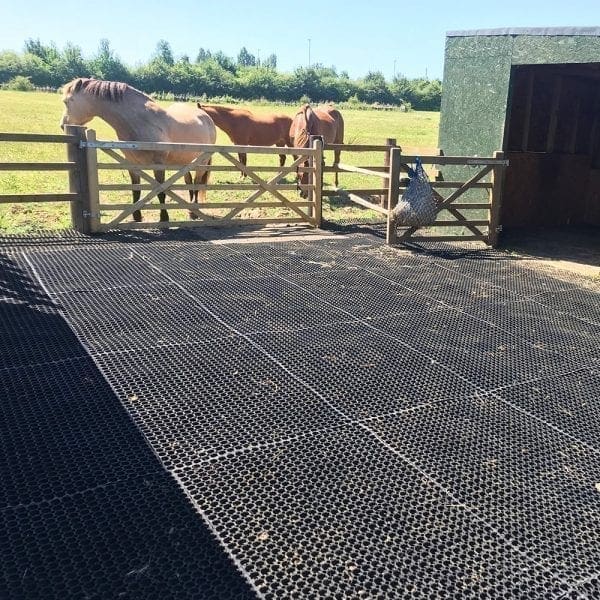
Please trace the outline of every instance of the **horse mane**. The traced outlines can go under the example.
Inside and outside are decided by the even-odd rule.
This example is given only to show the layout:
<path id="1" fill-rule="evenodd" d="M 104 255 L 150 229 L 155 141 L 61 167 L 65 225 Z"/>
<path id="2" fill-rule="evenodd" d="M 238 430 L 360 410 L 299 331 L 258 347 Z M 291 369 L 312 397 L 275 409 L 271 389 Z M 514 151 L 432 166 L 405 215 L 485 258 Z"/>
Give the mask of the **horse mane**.
<path id="1" fill-rule="evenodd" d="M 303 147 L 307 146 L 309 141 L 309 137 L 312 133 L 310 126 L 315 117 L 313 110 L 310 104 L 306 104 L 300 108 L 295 117 L 302 115 L 304 119 L 304 127 L 301 128 L 297 135 L 295 144 L 299 147 Z"/>
<path id="2" fill-rule="evenodd" d="M 65 94 L 83 93 L 89 94 L 113 102 L 118 102 L 122 100 L 125 93 L 129 90 L 131 90 L 149 99 L 149 96 L 123 82 L 107 81 L 88 78 L 77 78 L 64 86 L 63 91 Z"/>

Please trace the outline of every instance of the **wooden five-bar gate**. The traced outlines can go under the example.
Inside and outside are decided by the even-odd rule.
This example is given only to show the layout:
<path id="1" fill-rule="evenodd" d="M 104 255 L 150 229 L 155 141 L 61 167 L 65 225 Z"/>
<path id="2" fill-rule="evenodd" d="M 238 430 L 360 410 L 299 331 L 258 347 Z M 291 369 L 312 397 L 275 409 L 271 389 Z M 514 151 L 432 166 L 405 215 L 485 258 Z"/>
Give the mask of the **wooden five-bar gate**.
<path id="1" fill-rule="evenodd" d="M 351 203 L 375 211 L 387 220 L 387 243 L 410 241 L 479 240 L 495 246 L 498 238 L 503 172 L 508 163 L 499 151 L 492 157 L 453 157 L 440 155 L 420 156 L 423 165 L 470 167 L 476 171 L 460 181 L 431 180 L 439 216 L 428 228 L 398 227 L 391 213 L 406 186 L 406 173 L 417 157 L 403 152 L 401 148 L 390 144 L 383 146 L 338 146 L 343 151 L 364 151 L 383 150 L 383 165 L 366 167 L 341 164 L 335 167 L 323 167 L 323 152 L 338 147 L 324 144 L 319 138 L 312 140 L 310 148 L 294 148 L 155 143 L 151 142 L 96 140 L 95 131 L 68 125 L 64 135 L 0 134 L 0 141 L 32 143 L 64 143 L 67 147 L 67 162 L 45 163 L 0 163 L 0 170 L 63 170 L 69 173 L 69 192 L 53 194 L 0 194 L 0 203 L 70 201 L 73 227 L 86 234 L 118 229 L 133 229 L 167 227 L 223 226 L 237 224 L 303 223 L 316 227 L 321 225 L 323 195 L 342 195 Z M 169 165 L 166 176 L 159 178 L 153 173 L 166 169 L 163 164 L 133 164 L 121 154 L 121 150 L 134 151 L 161 151 L 184 150 L 197 153 L 197 159 L 186 165 Z M 382 188 L 344 191 L 323 186 L 323 173 L 335 171 L 381 178 Z M 210 171 L 244 175 L 244 180 L 199 184 L 183 184 L 179 181 L 211 157 Z M 194 219 L 164 221 L 146 220 L 139 222 L 128 220 L 135 211 L 156 215 L 158 210 L 187 210 Z M 242 164 L 236 155 L 246 152 L 250 157 L 292 155 L 292 162 L 285 166 Z M 103 181 L 99 174 L 107 171 L 136 172 L 141 183 Z M 194 204 L 177 193 L 203 189 L 209 193 L 207 202 Z M 139 192 L 137 202 L 105 201 L 106 194 Z M 463 199 L 468 190 L 484 190 L 485 202 Z M 237 197 L 220 201 L 210 201 L 211 190 Z M 307 182 L 296 183 L 296 174 L 308 173 Z M 164 203 L 155 202 L 160 193 L 166 196 Z M 258 208 L 258 215 L 248 215 L 248 209 Z M 452 233 L 444 234 L 442 228 L 449 228 Z M 219 165 L 213 160 L 220 156 Z"/>

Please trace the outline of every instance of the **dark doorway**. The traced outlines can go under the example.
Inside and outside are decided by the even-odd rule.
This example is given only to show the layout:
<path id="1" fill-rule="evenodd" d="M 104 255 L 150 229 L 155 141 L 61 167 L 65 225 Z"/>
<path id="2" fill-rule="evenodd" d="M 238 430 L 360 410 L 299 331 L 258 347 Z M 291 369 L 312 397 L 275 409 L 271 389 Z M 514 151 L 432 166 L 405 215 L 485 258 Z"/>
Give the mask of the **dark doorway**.
<path id="1" fill-rule="evenodd" d="M 582 64 L 532 65 L 513 66 L 504 144 L 510 163 L 506 173 L 501 222 L 504 229 L 529 228 L 567 228 L 585 227 L 587 231 L 597 228 L 600 237 L 600 63 Z"/>

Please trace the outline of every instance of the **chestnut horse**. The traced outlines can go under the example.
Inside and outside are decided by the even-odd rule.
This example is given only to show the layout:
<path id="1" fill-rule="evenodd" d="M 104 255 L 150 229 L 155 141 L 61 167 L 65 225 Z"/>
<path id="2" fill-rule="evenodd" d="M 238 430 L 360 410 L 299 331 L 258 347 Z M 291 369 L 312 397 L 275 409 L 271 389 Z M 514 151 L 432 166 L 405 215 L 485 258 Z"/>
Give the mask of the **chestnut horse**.
<path id="1" fill-rule="evenodd" d="M 198 107 L 206 112 L 213 120 L 215 124 L 227 134 L 234 145 L 279 146 L 291 146 L 289 132 L 292 120 L 289 116 L 282 114 L 274 114 L 257 115 L 246 109 L 228 107 L 216 105 L 205 105 L 198 103 Z M 240 163 L 246 165 L 247 157 L 245 153 L 239 153 Z M 286 156 L 280 154 L 280 167 L 285 164 Z"/>
<path id="2" fill-rule="evenodd" d="M 144 93 L 124 83 L 83 78 L 76 78 L 63 87 L 63 100 L 65 108 L 60 124 L 63 129 L 65 125 L 84 125 L 97 116 L 113 127 L 119 140 L 126 141 L 214 144 L 216 140 L 216 128 L 210 117 L 203 111 L 192 105 L 181 103 L 173 104 L 165 110 Z M 134 164 L 182 165 L 190 162 L 198 157 L 200 153 L 187 150 L 175 151 L 134 151 L 122 149 L 125 158 Z M 194 183 L 206 184 L 209 172 L 205 169 L 199 168 L 195 172 Z M 164 170 L 154 170 L 156 182 L 163 183 L 165 178 Z M 129 171 L 132 184 L 140 184 L 140 176 L 134 171 Z M 198 191 L 189 190 L 190 202 L 198 202 Z M 161 208 L 159 221 L 169 221 L 168 212 Z M 141 213 L 138 209 L 133 214 L 134 221 L 142 221 Z M 192 176 L 189 172 L 184 175 L 186 184 L 192 184 Z M 134 190 L 133 203 L 140 199 L 140 190 Z M 164 204 L 165 192 L 158 194 L 160 204 Z M 200 200 L 204 201 L 206 192 L 200 191 Z M 211 164 L 208 157 L 201 165 Z M 195 214 L 190 211 L 190 217 L 195 218 Z"/>
<path id="3" fill-rule="evenodd" d="M 310 136 L 322 136 L 325 143 L 343 144 L 344 134 L 344 122 L 341 113 L 336 109 L 330 106 L 313 109 L 308 103 L 297 112 L 293 119 L 289 134 L 292 143 L 294 147 L 308 147 Z M 341 150 L 334 150 L 334 167 L 339 163 L 340 155 Z M 301 183 L 306 183 L 308 180 L 308 174 L 304 173 L 300 179 Z M 338 186 L 338 174 L 336 170 L 335 175 L 335 185 Z"/>

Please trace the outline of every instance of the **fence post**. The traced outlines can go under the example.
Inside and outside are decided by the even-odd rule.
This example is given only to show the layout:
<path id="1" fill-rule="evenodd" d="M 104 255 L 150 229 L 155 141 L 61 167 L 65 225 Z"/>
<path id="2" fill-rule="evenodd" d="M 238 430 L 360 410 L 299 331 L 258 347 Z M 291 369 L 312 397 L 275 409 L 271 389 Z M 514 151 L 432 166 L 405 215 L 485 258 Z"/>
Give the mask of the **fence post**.
<path id="1" fill-rule="evenodd" d="M 99 193 L 98 184 L 98 171 L 97 148 L 86 147 L 86 153 L 88 180 L 88 192 L 87 201 L 84 214 L 87 226 L 90 233 L 97 233 L 100 229 Z M 88 129 L 86 133 L 86 138 L 87 142 L 96 142 L 96 132 L 92 129 Z"/>
<path id="2" fill-rule="evenodd" d="M 321 227 L 322 219 L 322 198 L 323 176 L 323 146 L 324 146 L 322 137 L 316 137 L 313 141 L 312 148 L 316 150 L 316 155 L 314 158 L 314 168 L 315 166 L 314 181 L 314 224 L 317 228 Z"/>
<path id="3" fill-rule="evenodd" d="M 492 181 L 491 198 L 489 216 L 488 244 L 493 247 L 498 246 L 499 234 L 502 227 L 500 221 L 502 202 L 503 185 L 505 169 L 505 165 L 494 165 L 492 172 Z M 504 160 L 505 156 L 504 152 L 496 151 L 493 158 L 500 160 Z"/>
<path id="4" fill-rule="evenodd" d="M 315 175 L 316 174 L 311 171 L 316 168 L 315 156 L 310 156 L 304 164 L 309 166 L 309 172 L 307 175 L 308 190 L 307 191 L 307 201 L 312 203 L 314 201 Z M 309 205 L 306 209 L 307 216 L 312 220 L 314 217 L 313 206 Z M 313 149 L 316 137 L 310 134 L 308 147 Z"/>
<path id="5" fill-rule="evenodd" d="M 388 207 L 387 220 L 386 243 L 391 245 L 397 241 L 396 224 L 392 217 L 392 212 L 398 202 L 399 196 L 399 191 L 401 164 L 401 148 L 396 147 L 391 149 L 390 163 L 388 183 Z"/>
<path id="6" fill-rule="evenodd" d="M 85 140 L 85 127 L 72 125 L 65 125 L 65 134 L 77 137 L 75 142 L 67 144 L 67 157 L 69 161 L 75 163 L 75 168 L 69 171 L 69 192 L 77 195 L 75 199 L 71 201 L 70 205 L 71 211 L 71 223 L 73 228 L 77 231 L 85 234 L 89 233 L 84 215 L 89 190 L 87 172 L 88 174 L 85 150 L 80 147 L 80 142 Z"/>
<path id="7" fill-rule="evenodd" d="M 383 165 L 387 170 L 389 174 L 391 151 L 392 148 L 397 146 L 397 140 L 394 138 L 386 138 L 385 144 L 390 147 L 385 152 Z M 380 206 L 385 207 L 387 200 L 387 194 L 382 194 L 380 197 Z M 388 189 L 389 183 L 389 179 L 386 175 L 383 179 L 383 187 Z"/>

